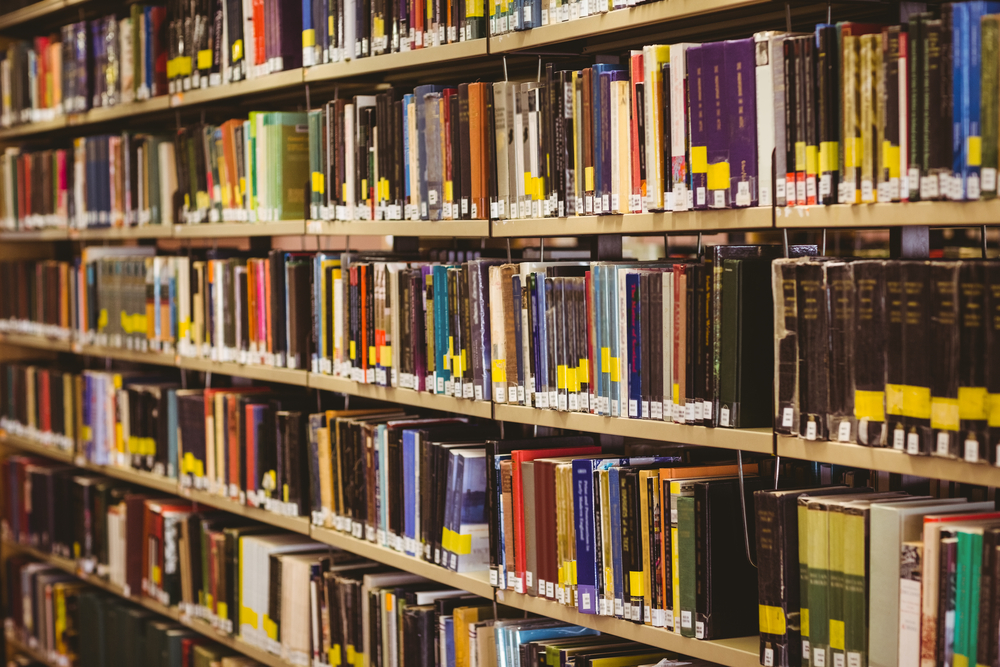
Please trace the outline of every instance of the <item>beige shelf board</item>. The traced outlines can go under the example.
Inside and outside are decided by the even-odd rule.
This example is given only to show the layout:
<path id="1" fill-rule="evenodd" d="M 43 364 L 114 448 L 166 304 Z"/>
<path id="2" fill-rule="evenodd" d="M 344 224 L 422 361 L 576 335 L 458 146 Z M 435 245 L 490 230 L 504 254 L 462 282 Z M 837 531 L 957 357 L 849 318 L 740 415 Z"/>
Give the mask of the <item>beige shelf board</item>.
<path id="1" fill-rule="evenodd" d="M 87 356 L 108 358 L 123 361 L 138 363 L 172 366 L 176 364 L 174 355 L 154 352 L 145 352 L 114 347 L 91 345 L 81 345 L 75 342 L 72 347 L 72 352 Z"/>
<path id="2" fill-rule="evenodd" d="M 309 387 L 410 406 L 449 412 L 488 419 L 492 417 L 492 406 L 489 402 L 458 398 L 452 396 L 438 395 L 401 388 L 387 387 L 355 382 L 351 380 L 321 374 L 309 373 Z"/>
<path id="3" fill-rule="evenodd" d="M 378 73 L 395 72 L 406 69 L 487 56 L 487 39 L 480 39 L 397 53 L 381 55 L 335 63 L 322 64 L 305 69 L 304 80 L 308 83 L 347 78 Z"/>
<path id="4" fill-rule="evenodd" d="M 673 21 L 716 12 L 721 12 L 758 4 L 764 4 L 764 0 L 660 0 L 630 8 L 616 10 L 552 25 L 490 37 L 490 54 L 504 53 L 629 30 L 636 26 Z"/>
<path id="5" fill-rule="evenodd" d="M 873 448 L 855 444 L 820 441 L 808 441 L 794 436 L 777 435 L 777 455 L 805 460 L 817 461 L 902 474 L 995 487 L 1000 485 L 1000 468 L 983 463 L 971 463 L 961 460 L 927 456 L 915 456 L 889 448 Z"/>
<path id="6" fill-rule="evenodd" d="M 28 347 L 45 350 L 68 352 L 72 350 L 72 345 L 70 341 L 16 333 L 5 333 L 0 333 L 0 344 L 4 344 Z"/>
<path id="7" fill-rule="evenodd" d="M 1000 198 L 965 202 L 944 201 L 793 207 L 780 207 L 775 209 L 776 223 L 777 228 L 877 228 L 907 226 L 953 227 L 992 225 L 1000 224 Z"/>
<path id="8" fill-rule="evenodd" d="M 247 365 L 231 362 L 218 362 L 207 359 L 181 356 L 177 358 L 177 365 L 184 369 L 228 375 L 301 386 L 307 386 L 307 372 L 303 370 L 290 369 L 259 365 Z"/>
<path id="9" fill-rule="evenodd" d="M 48 563 L 88 583 L 115 595 L 141 605 L 147 609 L 181 624 L 211 639 L 270 667 L 292 667 L 292 663 L 285 661 L 279 656 L 260 649 L 244 641 L 238 637 L 221 632 L 202 620 L 193 619 L 176 608 L 166 606 L 151 598 L 138 595 L 126 595 L 122 589 L 99 577 L 82 573 L 74 561 L 43 552 L 14 542 L 5 541 L 3 547 L 24 552 L 40 560 Z M 47 659 L 41 651 L 31 649 L 16 639 L 8 636 L 7 641 L 50 667 L 60 667 Z"/>
<path id="10" fill-rule="evenodd" d="M 67 117 L 63 116 L 59 116 L 51 120 L 32 123 L 27 123 L 0 130 L 0 141 L 49 132 L 63 128 L 68 125 Z"/>
<path id="11" fill-rule="evenodd" d="M 156 238 L 168 238 L 173 236 L 173 225 L 140 225 L 142 226 L 72 229 L 68 230 L 68 238 L 72 240 L 110 240 Z"/>
<path id="12" fill-rule="evenodd" d="M 16 230 L 0 231 L 0 241 L 5 242 L 48 241 L 54 241 L 65 240 L 70 237 L 70 231 L 65 228 L 57 228 L 51 227 L 47 228 L 34 230 Z"/>
<path id="13" fill-rule="evenodd" d="M 576 609 L 548 600 L 505 590 L 496 590 L 496 602 L 551 618 L 586 627 L 648 645 L 731 667 L 759 667 L 759 640 L 757 636 L 717 640 L 701 640 L 686 638 L 667 630 L 611 617 L 579 613 Z"/>
<path id="14" fill-rule="evenodd" d="M 562 218 L 534 218 L 491 221 L 493 237 L 549 237 L 606 234 L 622 234 L 629 235 L 675 233 L 689 233 L 743 230 L 768 229 L 772 227 L 772 213 L 770 208 L 754 208 L 654 213 L 568 217 Z"/>
<path id="15" fill-rule="evenodd" d="M 385 564 L 489 599 L 493 599 L 493 589 L 488 580 L 488 570 L 469 573 L 458 573 L 429 562 L 412 557 L 391 549 L 380 546 L 368 541 L 355 538 L 341 532 L 332 529 L 313 526 L 310 535 L 316 540 L 362 556 L 371 560 Z"/>
<path id="16" fill-rule="evenodd" d="M 162 97 L 168 101 L 169 107 L 174 108 L 227 100 L 231 98 L 257 94 L 303 84 L 303 69 L 296 68 L 285 71 L 277 72 L 260 77 L 204 88 L 194 89 Z"/>
<path id="17" fill-rule="evenodd" d="M 0 445 L 14 448 L 26 452 L 46 457 L 53 460 L 71 464 L 75 464 L 75 457 L 74 453 L 53 446 L 45 445 L 28 438 L 20 437 L 4 431 L 0 431 Z"/>
<path id="18" fill-rule="evenodd" d="M 306 535 L 310 533 L 308 517 L 288 516 L 242 504 L 234 500 L 214 494 L 189 488 L 179 489 L 173 490 L 183 497 L 199 504 L 204 505 L 242 516 L 293 532 Z"/>
<path id="19" fill-rule="evenodd" d="M 486 220 L 443 220 L 439 221 L 306 221 L 306 235 L 358 236 L 362 235 L 377 236 L 384 235 L 446 238 L 453 237 L 489 237 L 490 222 Z"/>
<path id="20" fill-rule="evenodd" d="M 305 234 L 305 222 L 301 220 L 286 220 L 273 222 L 249 223 L 218 223 L 180 224 L 174 226 L 174 238 L 226 238 L 257 236 L 295 236 Z"/>
<path id="21" fill-rule="evenodd" d="M 178 494 L 178 483 L 176 479 L 172 479 L 161 475 L 157 475 L 150 472 L 113 466 L 104 466 L 86 465 L 86 467 L 111 477 L 167 493 Z"/>
<path id="22" fill-rule="evenodd" d="M 494 403 L 493 418 L 500 421 L 509 421 L 526 424 L 680 443 L 767 454 L 773 453 L 773 433 L 770 428 L 746 429 L 712 428 L 646 420 L 607 417 L 582 413 L 565 412 Z"/>
<path id="23" fill-rule="evenodd" d="M 16 10 L 0 15 L 0 30 L 4 30 L 29 21 L 37 19 L 56 12 L 68 6 L 78 4 L 83 0 L 42 0 Z"/>

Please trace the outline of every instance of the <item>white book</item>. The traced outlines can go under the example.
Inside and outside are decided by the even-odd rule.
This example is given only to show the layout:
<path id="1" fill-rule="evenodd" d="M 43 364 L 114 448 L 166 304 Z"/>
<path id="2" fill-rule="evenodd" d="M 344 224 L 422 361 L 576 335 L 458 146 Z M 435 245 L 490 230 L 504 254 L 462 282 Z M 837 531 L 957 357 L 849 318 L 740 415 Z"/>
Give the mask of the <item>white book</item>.
<path id="1" fill-rule="evenodd" d="M 252 0 L 243 0 L 243 15 L 244 19 L 243 36 L 243 59 L 240 71 L 232 71 L 233 80 L 248 79 L 256 78 L 255 63 L 255 48 L 253 16 L 253 4 Z"/>
<path id="2" fill-rule="evenodd" d="M 523 93 L 519 84 L 513 84 L 511 90 L 514 107 L 514 138 L 513 142 L 514 152 L 514 181 L 516 185 L 516 195 L 517 213 L 511 217 L 527 217 L 524 212 L 526 195 L 524 179 L 525 166 L 524 143 L 521 139 L 525 122 L 524 117 L 526 113 L 526 97 Z"/>
<path id="3" fill-rule="evenodd" d="M 130 17 L 122 18 L 119 24 L 120 63 L 120 75 L 121 103 L 129 103 L 134 100 L 135 67 L 133 45 L 134 35 L 132 22 Z"/>
<path id="4" fill-rule="evenodd" d="M 612 207 L 615 213 L 629 213 L 629 199 L 632 193 L 631 144 L 631 108 L 630 85 L 629 81 L 619 81 L 613 83 L 618 86 L 617 133 L 617 151 L 612 151 L 618 155 L 618 179 L 617 202 L 612 201 Z"/>
<path id="5" fill-rule="evenodd" d="M 663 168 L 663 146 L 662 87 L 663 80 L 662 65 L 672 60 L 673 48 L 660 45 L 643 46 L 643 82 L 645 137 L 646 172 L 647 194 L 646 201 L 648 209 L 664 209 L 665 203 Z"/>
<path id="6" fill-rule="evenodd" d="M 770 30 L 754 34 L 756 65 L 756 90 L 758 165 L 758 206 L 769 208 L 772 204 L 772 153 L 775 148 L 775 136 L 774 75 L 771 62 L 771 41 L 775 33 Z"/>
<path id="7" fill-rule="evenodd" d="M 900 554 L 903 542 L 920 539 L 923 523 L 923 517 L 930 514 L 947 514 L 970 511 L 966 499 L 962 498 L 876 503 L 871 505 L 870 516 L 870 530 L 871 542 L 869 572 L 870 589 L 869 602 L 869 666 L 874 667 L 894 667 L 899 664 L 900 592 Z"/>
<path id="8" fill-rule="evenodd" d="M 686 155 L 687 141 L 690 135 L 689 122 L 686 111 L 686 49 L 694 45 L 689 43 L 681 43 L 670 46 L 671 78 L 671 164 L 674 186 L 674 211 L 683 211 L 689 208 L 690 191 L 687 185 L 690 174 L 690 166 L 687 161 Z M 650 178 L 647 171 L 647 183 Z"/>
<path id="9" fill-rule="evenodd" d="M 356 30 L 357 0 L 345 0 L 343 7 L 343 51 L 342 55 L 345 60 L 349 60 L 357 57 L 355 52 L 357 37 Z"/>
<path id="10" fill-rule="evenodd" d="M 495 105 L 495 132 L 494 137 L 496 145 L 496 165 L 498 210 L 494 216 L 506 220 L 509 216 L 509 193 L 508 156 L 507 152 L 508 142 L 507 106 L 508 102 L 506 94 L 507 82 L 496 82 L 493 84 Z"/>
<path id="11" fill-rule="evenodd" d="M 173 201 L 177 188 L 175 151 L 173 142 L 164 141 L 157 144 L 159 175 L 160 209 L 161 225 L 174 225 L 174 212 Z"/>

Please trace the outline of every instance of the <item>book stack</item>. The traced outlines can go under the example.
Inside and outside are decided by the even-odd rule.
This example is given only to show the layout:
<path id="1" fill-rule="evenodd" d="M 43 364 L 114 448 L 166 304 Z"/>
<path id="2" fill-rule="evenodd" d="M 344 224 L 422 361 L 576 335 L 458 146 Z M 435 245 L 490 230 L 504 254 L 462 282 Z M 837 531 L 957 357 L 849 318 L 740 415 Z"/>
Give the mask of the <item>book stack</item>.
<path id="1" fill-rule="evenodd" d="M 846 660 L 857 664 L 915 666 L 921 664 L 921 656 L 936 663 L 946 653 L 956 660 L 986 664 L 995 651 L 996 579 L 997 518 L 992 502 L 970 502 L 963 498 L 935 498 L 841 487 L 756 491 L 762 665 L 818 665 Z"/>
<path id="2" fill-rule="evenodd" d="M 956 458 L 975 463 L 995 463 L 998 437 L 993 424 L 994 386 L 1000 379 L 1000 371 L 995 370 L 998 296 L 993 288 L 1000 266 L 991 261 L 849 260 L 812 258 L 775 261 L 773 268 L 776 344 L 775 382 L 776 430 L 810 440 L 829 440 L 875 447 L 888 447 L 914 455 Z"/>
<path id="3" fill-rule="evenodd" d="M 0 331 L 15 332 L 64 340 L 68 340 L 71 334 L 70 328 L 73 317 L 74 300 L 71 285 L 73 269 L 70 263 L 53 260 L 0 261 L 0 284 L 12 287 L 12 297 L 4 299 L 0 305 Z"/>
<path id="4" fill-rule="evenodd" d="M 73 575 L 46 563 L 21 555 L 13 555 L 7 562 L 6 572 L 8 584 L 6 602 L 13 621 L 9 636 L 21 644 L 46 657 L 50 664 L 68 665 L 117 664 L 129 667 L 212 667 L 255 667 L 260 664 L 206 639 L 194 631 L 133 604 L 106 594 L 86 584 Z"/>

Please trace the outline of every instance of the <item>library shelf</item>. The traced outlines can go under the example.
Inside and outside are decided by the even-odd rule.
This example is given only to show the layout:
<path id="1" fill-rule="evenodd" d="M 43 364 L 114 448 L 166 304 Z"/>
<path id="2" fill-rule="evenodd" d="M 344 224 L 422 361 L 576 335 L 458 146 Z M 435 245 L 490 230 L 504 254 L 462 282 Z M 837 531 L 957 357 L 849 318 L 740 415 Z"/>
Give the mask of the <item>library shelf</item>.
<path id="1" fill-rule="evenodd" d="M 398 236 L 413 236 L 430 238 L 489 237 L 490 224 L 489 220 L 451 220 L 429 221 L 325 221 L 311 220 L 306 222 L 306 235 L 371 236 L 389 235 Z"/>
<path id="2" fill-rule="evenodd" d="M 488 42 L 486 38 L 424 48 L 403 52 L 386 54 L 332 63 L 321 64 L 304 69 L 304 83 L 311 83 L 379 73 L 393 73 L 406 69 L 488 56 Z"/>
<path id="3" fill-rule="evenodd" d="M 175 487 L 173 492 L 200 505 L 204 505 L 242 516 L 299 534 L 307 535 L 311 532 L 308 517 L 289 516 L 244 504 L 226 497 L 208 492 L 189 488 L 179 488 Z"/>
<path id="4" fill-rule="evenodd" d="M 855 444 L 821 441 L 808 441 L 801 438 L 778 434 L 777 439 L 777 456 L 822 462 L 929 478 L 995 487 L 1000 485 L 1000 468 L 984 463 L 971 463 L 963 460 L 926 456 L 915 456 L 890 448 L 874 448 Z"/>
<path id="5" fill-rule="evenodd" d="M 144 471 L 110 465 L 101 465 L 88 462 L 82 454 L 75 454 L 51 445 L 47 445 L 28 438 L 0 431 L 0 444 L 69 464 L 84 469 L 104 474 L 110 477 L 145 487 L 172 494 L 178 494 L 178 480 Z"/>
<path id="6" fill-rule="evenodd" d="M 171 366 L 176 365 L 175 355 L 148 351 L 130 350 L 126 348 L 94 345 L 85 345 L 74 342 L 71 352 L 87 356 L 112 359 L 136 363 Z"/>
<path id="7" fill-rule="evenodd" d="M 22 8 L 0 15 L 0 30 L 5 30 L 26 22 L 38 19 L 55 13 L 63 9 L 82 4 L 88 0 L 41 0 Z"/>
<path id="8" fill-rule="evenodd" d="M 766 4 L 766 0 L 671 0 L 664 2 L 655 2 L 611 11 L 560 23 L 490 37 L 490 54 L 506 53 L 585 38 L 590 38 L 633 29 L 637 26 L 668 22 L 716 12 L 724 12 L 759 4 Z"/>
<path id="9" fill-rule="evenodd" d="M 71 127 L 90 125 L 131 118 L 140 115 L 167 111 L 170 107 L 168 96 L 161 95 L 144 100 L 93 108 L 85 112 L 66 114 L 66 126 Z"/>
<path id="10" fill-rule="evenodd" d="M 773 454 L 773 432 L 771 428 L 740 429 L 721 428 L 676 424 L 661 421 L 608 417 L 583 413 L 566 412 L 494 403 L 493 416 L 494 420 L 630 437 L 641 438 L 766 454 Z"/>
<path id="11" fill-rule="evenodd" d="M 45 653 L 39 649 L 33 648 L 17 639 L 12 631 L 6 633 L 5 638 L 7 645 L 17 653 L 23 654 L 29 657 L 33 660 L 49 667 L 66 667 L 66 665 L 60 665 L 58 661 L 52 659 Z"/>
<path id="12" fill-rule="evenodd" d="M 602 215 L 496 220 L 491 221 L 492 237 L 549 237 L 609 234 L 639 235 L 646 234 L 689 233 L 769 229 L 774 226 L 771 207 L 752 207 L 739 209 L 709 210 L 611 215 Z"/>
<path id="13" fill-rule="evenodd" d="M 227 375 L 300 386 L 307 386 L 307 371 L 303 370 L 273 367 L 265 365 L 243 364 L 232 362 L 223 362 L 213 361 L 209 359 L 183 356 L 177 356 L 177 366 L 183 369 Z"/>
<path id="14" fill-rule="evenodd" d="M 303 71 L 300 67 L 240 81 L 221 84 L 214 86 L 192 89 L 163 96 L 168 102 L 170 108 L 176 108 L 228 100 L 232 98 L 259 94 L 303 84 Z"/>
<path id="15" fill-rule="evenodd" d="M 539 615 L 586 627 L 651 646 L 731 667 L 760 667 L 759 648 L 759 638 L 755 636 L 716 640 L 701 640 L 683 637 L 668 630 L 611 617 L 580 613 L 575 609 L 550 600 L 498 589 L 495 594 L 496 602 Z"/>
<path id="16" fill-rule="evenodd" d="M 440 566 L 373 543 L 366 540 L 355 538 L 345 533 L 328 528 L 312 526 L 310 534 L 313 539 L 356 554 L 374 561 L 454 587 L 485 598 L 493 599 L 493 588 L 489 583 L 487 570 L 468 573 L 460 573 L 449 570 Z"/>
<path id="17" fill-rule="evenodd" d="M 0 231 L 0 241 L 7 242 L 57 241 L 69 239 L 70 233 L 66 228 L 47 227 L 40 229 L 18 230 L 8 230 Z"/>
<path id="18" fill-rule="evenodd" d="M 173 225 L 147 224 L 148 225 L 97 228 L 69 229 L 67 235 L 68 240 L 113 240 L 159 238 L 168 238 L 173 236 Z"/>
<path id="19" fill-rule="evenodd" d="M 305 224 L 303 220 L 284 220 L 280 221 L 251 223 L 234 223 L 222 222 L 216 223 L 182 224 L 175 225 L 173 236 L 177 238 L 225 238 L 260 236 L 293 236 L 302 235 L 305 231 Z"/>
<path id="20" fill-rule="evenodd" d="M 382 386 L 357 382 L 324 374 L 310 373 L 308 383 L 309 387 L 409 406 L 443 411 L 488 419 L 493 417 L 492 406 L 489 402 L 428 393 L 404 388 Z"/>
<path id="21" fill-rule="evenodd" d="M 61 129 L 67 126 L 67 120 L 65 116 L 59 115 L 49 120 L 26 123 L 6 128 L 0 129 L 0 141 L 4 141 L 21 137 L 45 133 Z"/>
<path id="22" fill-rule="evenodd" d="M 122 598 L 138 604 L 149 610 L 179 623 L 211 639 L 270 667 L 292 667 L 292 663 L 285 661 L 280 656 L 261 649 L 235 636 L 219 631 L 206 621 L 196 619 L 174 607 L 169 607 L 149 597 L 142 595 L 133 595 L 104 579 L 84 572 L 75 561 L 44 552 L 15 542 L 3 541 L 4 548 L 21 551 L 77 577 L 85 582 Z M 21 642 L 14 638 L 17 648 L 25 648 L 30 655 L 39 659 L 46 656 L 38 650 L 27 647 Z M 43 659 L 42 662 L 51 667 L 68 667 L 48 659 Z M 13 638 L 8 634 L 7 638 L 9 642 Z"/>
<path id="23" fill-rule="evenodd" d="M 72 342 L 68 340 L 11 332 L 2 332 L 0 335 L 0 344 L 12 345 L 59 352 L 68 352 L 72 351 Z"/>
<path id="24" fill-rule="evenodd" d="M 986 199 L 974 201 L 938 201 L 881 203 L 848 205 L 775 207 L 775 223 L 778 228 L 846 228 L 871 229 L 904 226 L 953 227 L 968 227 L 1000 224 L 1000 199 Z"/>

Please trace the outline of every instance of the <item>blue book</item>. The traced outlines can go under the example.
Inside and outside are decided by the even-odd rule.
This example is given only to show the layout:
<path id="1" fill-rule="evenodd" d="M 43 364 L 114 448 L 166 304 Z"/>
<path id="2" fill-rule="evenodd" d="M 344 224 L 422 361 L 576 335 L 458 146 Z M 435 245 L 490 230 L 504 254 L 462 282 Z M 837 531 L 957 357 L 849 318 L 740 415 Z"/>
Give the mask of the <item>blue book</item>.
<path id="1" fill-rule="evenodd" d="M 403 511 L 404 535 L 404 551 L 408 556 L 417 557 L 417 547 L 418 541 L 417 530 L 419 502 L 419 457 L 417 430 L 407 429 L 402 432 L 402 474 L 403 490 L 402 497 L 404 506 Z"/>
<path id="2" fill-rule="evenodd" d="M 602 165 L 606 150 L 610 149 L 610 134 L 604 132 L 602 128 L 602 117 L 609 114 L 609 110 L 601 104 L 601 75 L 617 69 L 614 65 L 599 63 L 592 66 L 592 79 L 591 83 L 592 95 L 592 127 L 588 129 L 592 136 L 592 143 L 594 155 L 594 213 L 598 213 L 599 198 L 604 186 Z M 610 190 L 610 183 L 607 188 Z"/>
<path id="3" fill-rule="evenodd" d="M 551 292 L 551 280 L 545 278 L 544 272 L 536 272 L 536 288 L 538 304 L 538 320 L 540 348 L 540 363 L 538 373 L 540 379 L 538 383 L 540 390 L 536 403 L 541 402 L 538 407 L 555 408 L 549 389 L 554 389 L 552 380 L 549 376 L 549 361 L 548 346 L 549 326 L 546 318 L 547 306 Z"/>
<path id="4" fill-rule="evenodd" d="M 145 17 L 146 37 L 145 41 L 146 49 L 145 63 L 146 63 L 144 83 L 150 97 L 154 96 L 155 76 L 155 66 L 154 45 L 156 41 L 153 34 L 153 13 L 154 7 L 147 5 L 144 9 Z M 163 94 L 167 91 L 159 90 L 156 94 Z M 83 62 L 87 62 L 85 57 Z"/>
<path id="5" fill-rule="evenodd" d="M 1000 12 L 1000 2 L 978 1 L 953 3 L 953 75 L 954 113 L 953 154 L 955 199 L 978 199 L 980 191 L 979 177 L 981 162 L 981 136 L 980 123 L 982 47 L 981 40 L 981 20 L 984 15 Z"/>
<path id="6" fill-rule="evenodd" d="M 528 274 L 529 306 L 531 314 L 532 329 L 530 333 L 532 358 L 535 371 L 532 379 L 533 383 L 531 388 L 534 398 L 533 407 L 539 407 L 537 402 L 542 390 L 541 378 L 543 370 L 541 363 L 541 349 L 544 338 L 540 337 L 541 330 L 539 320 L 540 314 L 538 292 L 538 274 Z"/>
<path id="7" fill-rule="evenodd" d="M 449 344 L 451 339 L 450 328 L 450 320 L 448 312 L 448 288 L 447 273 L 448 265 L 433 265 L 433 289 L 434 301 L 433 305 L 434 325 L 435 375 L 436 384 L 434 393 L 443 394 L 450 385 L 451 378 L 450 363 L 452 352 Z"/>
<path id="8" fill-rule="evenodd" d="M 597 631 L 584 627 L 569 625 L 553 626 L 551 619 L 520 619 L 507 621 L 499 621 L 494 625 L 495 641 L 497 648 L 497 667 L 531 667 L 521 664 L 519 646 L 526 643 L 550 639 L 579 637 L 597 635 Z"/>
<path id="9" fill-rule="evenodd" d="M 574 515 L 576 519 L 576 549 L 578 609 L 581 613 L 598 614 L 597 562 L 596 553 L 596 532 L 594 510 L 595 501 L 593 473 L 600 459 L 579 459 L 573 461 Z"/>
<path id="10" fill-rule="evenodd" d="M 167 394 L 166 403 L 167 413 L 166 417 L 167 421 L 167 457 L 166 476 L 172 479 L 176 479 L 178 474 L 178 415 L 177 390 L 173 388 L 166 389 Z"/>
<path id="11" fill-rule="evenodd" d="M 640 284 L 640 274 L 636 272 L 629 272 L 626 277 L 628 354 L 628 417 L 637 419 L 643 417 L 639 408 L 639 401 L 642 394 L 641 379 L 641 339 L 642 323 Z"/>
<path id="12" fill-rule="evenodd" d="M 312 0 L 301 0 L 302 34 L 301 32 L 302 46 L 302 66 L 307 67 L 315 64 L 315 56 L 316 32 L 314 28 L 313 15 Z"/>
<path id="13" fill-rule="evenodd" d="M 442 648 L 442 663 L 440 667 L 455 667 L 454 616 L 439 616 L 439 644 Z"/>
<path id="14" fill-rule="evenodd" d="M 606 267 L 607 280 L 605 289 L 606 323 L 608 334 L 607 339 L 609 350 L 609 395 L 611 406 L 611 416 L 615 417 L 622 416 L 621 393 L 621 365 L 624 361 L 619 358 L 620 344 L 618 290 L 619 277 L 616 265 L 610 265 Z"/>
<path id="15" fill-rule="evenodd" d="M 461 471 L 457 478 L 459 484 L 456 489 L 458 501 L 458 506 L 453 517 L 456 536 L 454 545 L 457 558 L 449 562 L 449 568 L 461 573 L 484 570 L 489 566 L 489 529 L 485 503 L 486 493 L 486 454 L 484 449 L 472 449 L 456 452 L 463 464 Z"/>

